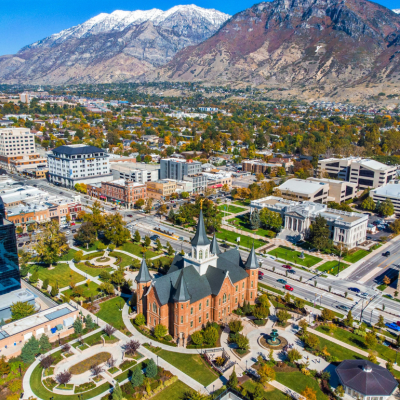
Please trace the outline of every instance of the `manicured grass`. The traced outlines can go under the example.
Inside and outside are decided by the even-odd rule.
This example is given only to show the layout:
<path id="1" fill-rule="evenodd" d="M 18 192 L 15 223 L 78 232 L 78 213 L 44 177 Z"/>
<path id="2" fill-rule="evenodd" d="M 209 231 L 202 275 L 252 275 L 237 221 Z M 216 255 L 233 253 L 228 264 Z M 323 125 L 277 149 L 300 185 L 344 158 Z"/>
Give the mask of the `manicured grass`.
<path id="1" fill-rule="evenodd" d="M 240 246 L 246 247 L 250 249 L 252 247 L 253 243 L 253 238 L 230 231 L 222 228 L 220 228 L 216 235 L 218 239 L 225 240 L 232 243 L 237 243 L 237 238 L 240 237 Z M 255 248 L 258 248 L 264 245 L 269 242 L 265 241 L 266 242 L 256 239 L 254 239 L 254 244 Z"/>
<path id="2" fill-rule="evenodd" d="M 286 386 L 300 394 L 307 386 L 315 390 L 317 394 L 317 400 L 327 400 L 328 398 L 321 390 L 318 384 L 317 380 L 309 376 L 304 375 L 299 371 L 295 371 L 291 372 L 276 372 L 276 380 Z"/>
<path id="3" fill-rule="evenodd" d="M 144 365 L 142 361 L 141 363 L 137 364 L 134 368 L 125 370 L 125 371 L 113 378 L 117 381 L 120 382 L 121 382 L 131 376 L 133 370 L 138 369 L 143 369 Z"/>
<path id="4" fill-rule="evenodd" d="M 73 260 L 73 258 L 76 252 L 77 251 L 73 249 L 69 249 L 68 252 L 63 255 L 62 256 L 59 261 L 68 261 Z"/>
<path id="5" fill-rule="evenodd" d="M 186 384 L 179 380 L 169 386 L 152 398 L 152 400 L 181 400 L 185 398 L 185 393 L 187 393 L 190 389 L 190 387 L 186 385 Z"/>
<path id="6" fill-rule="evenodd" d="M 370 253 L 369 251 L 361 249 L 358 250 L 353 253 L 353 254 L 345 256 L 343 259 L 348 262 L 353 263 L 357 262 L 358 261 Z"/>
<path id="7" fill-rule="evenodd" d="M 122 317 L 122 308 L 125 304 L 126 300 L 121 297 L 115 297 L 111 299 L 104 302 L 100 303 L 100 311 L 95 315 L 99 317 L 98 318 L 103 320 L 114 327 L 119 330 L 125 328 Z M 122 304 L 121 310 L 119 309 Z"/>
<path id="8" fill-rule="evenodd" d="M 78 375 L 90 370 L 91 366 L 103 363 L 108 360 L 111 356 L 112 355 L 108 352 L 102 352 L 94 355 L 90 357 L 85 359 L 78 363 L 70 367 L 69 371 L 74 375 Z"/>
<path id="9" fill-rule="evenodd" d="M 165 360 L 183 372 L 203 385 L 206 386 L 215 381 L 218 377 L 205 363 L 198 354 L 189 354 L 177 353 L 164 350 L 157 351 L 157 355 Z"/>
<path id="10" fill-rule="evenodd" d="M 318 271 L 321 271 L 326 272 L 332 275 L 336 275 L 338 271 L 338 261 L 332 260 L 334 261 L 328 261 L 318 267 L 317 268 Z M 340 272 L 346 269 L 349 265 L 342 262 L 340 262 Z"/>
<path id="11" fill-rule="evenodd" d="M 98 284 L 94 282 L 90 282 L 88 287 L 86 284 L 80 285 L 79 286 L 83 288 L 83 296 L 87 298 L 91 297 L 92 296 L 96 296 L 99 292 L 99 286 Z M 72 288 L 67 290 L 63 292 L 64 295 L 67 294 L 71 296 L 73 292 Z"/>
<path id="12" fill-rule="evenodd" d="M 78 263 L 80 264 L 75 264 L 77 268 L 81 270 L 83 272 L 93 277 L 97 277 L 102 271 L 106 271 L 112 273 L 113 269 L 112 267 L 102 268 L 95 268 L 86 266 L 84 263 Z"/>
<path id="13" fill-rule="evenodd" d="M 87 252 L 88 252 L 92 251 L 97 250 L 97 246 L 102 242 L 100 240 L 96 240 L 94 243 L 87 248 L 87 246 L 86 244 L 82 245 L 80 244 L 76 246 L 83 250 Z"/>
<path id="14" fill-rule="evenodd" d="M 85 278 L 81 275 L 70 269 L 68 263 L 59 263 L 53 265 L 54 269 L 49 269 L 49 267 L 45 267 L 41 265 L 33 265 L 30 269 L 30 273 L 33 273 L 34 269 L 38 266 L 39 279 L 43 281 L 47 278 L 49 279 L 49 285 L 52 286 L 58 282 L 58 287 L 62 288 L 70 285 L 71 282 L 77 283 L 83 281 Z"/>
<path id="15" fill-rule="evenodd" d="M 365 357 L 355 352 L 321 337 L 317 336 L 320 342 L 320 349 L 324 349 L 325 346 L 330 355 L 335 357 L 339 360 L 337 361 L 342 361 L 348 359 L 365 359 L 368 357 Z"/>
<path id="16" fill-rule="evenodd" d="M 222 205 L 218 206 L 218 209 L 222 211 L 227 211 L 225 212 L 235 214 L 246 211 L 246 208 L 239 207 L 232 205 Z"/>
<path id="17" fill-rule="evenodd" d="M 267 389 L 266 391 L 264 387 L 264 393 L 263 395 L 264 399 L 273 400 L 287 400 L 287 396 L 282 392 L 280 390 L 276 389 L 270 385 L 267 385 Z M 248 393 L 253 394 L 255 390 L 256 386 L 256 382 L 252 380 L 248 380 L 241 385 L 244 389 L 246 389 Z"/>
<path id="18" fill-rule="evenodd" d="M 250 205 L 250 200 L 244 200 L 246 201 L 237 200 L 239 201 L 235 201 L 231 204 L 236 204 L 236 205 L 249 207 Z"/>
<path id="19" fill-rule="evenodd" d="M 118 266 L 127 267 L 131 265 L 132 265 L 133 259 L 133 257 L 131 257 L 123 253 L 116 251 L 113 252 L 108 255 L 113 256 L 119 256 L 117 257 L 121 258 L 121 262 L 118 265 Z"/>
<path id="20" fill-rule="evenodd" d="M 285 248 L 281 246 L 267 253 L 272 255 L 282 260 L 286 260 L 286 261 L 295 263 L 306 267 L 310 267 L 323 260 L 317 257 L 306 254 L 304 254 L 304 259 L 300 258 L 301 252 L 296 251 Z"/>
<path id="21" fill-rule="evenodd" d="M 360 349 L 367 352 L 370 351 L 367 346 L 363 337 L 354 334 L 350 332 L 340 328 L 339 328 L 331 335 L 335 338 L 344 342 Z M 395 360 L 396 352 L 388 347 L 378 343 L 374 350 L 376 352 L 377 356 L 383 359 L 388 360 Z M 329 334 L 324 326 L 320 326 L 315 329 L 325 334 Z"/>
<path id="22" fill-rule="evenodd" d="M 30 382 L 30 386 L 35 395 L 40 399 L 47 399 L 51 398 L 54 400 L 77 400 L 77 395 L 62 395 L 56 394 L 50 391 L 43 386 L 41 380 L 42 369 L 39 364 L 34 370 L 31 375 Z M 97 396 L 110 389 L 111 385 L 107 382 L 94 389 L 89 391 L 82 394 L 81 399 L 83 400 L 87 400 L 93 397 Z"/>
<path id="23" fill-rule="evenodd" d="M 92 346 L 103 343 L 103 341 L 101 337 L 104 333 L 103 331 L 100 331 L 84 339 L 83 341 L 90 346 Z"/>
<path id="24" fill-rule="evenodd" d="M 243 215 L 236 217 L 228 220 L 228 221 L 231 225 L 236 227 L 241 230 L 261 236 L 269 237 L 270 238 L 274 238 L 276 235 L 276 233 L 270 230 L 260 228 L 256 230 L 252 230 L 249 225 L 246 219 L 248 215 Z"/>
<path id="25" fill-rule="evenodd" d="M 126 251 L 135 255 L 139 257 L 143 257 L 143 254 L 141 250 L 144 248 L 140 245 L 132 242 L 133 241 L 128 241 L 118 248 L 118 249 Z M 151 250 L 147 250 L 145 254 L 147 259 L 155 257 L 157 254 L 156 252 Z"/>

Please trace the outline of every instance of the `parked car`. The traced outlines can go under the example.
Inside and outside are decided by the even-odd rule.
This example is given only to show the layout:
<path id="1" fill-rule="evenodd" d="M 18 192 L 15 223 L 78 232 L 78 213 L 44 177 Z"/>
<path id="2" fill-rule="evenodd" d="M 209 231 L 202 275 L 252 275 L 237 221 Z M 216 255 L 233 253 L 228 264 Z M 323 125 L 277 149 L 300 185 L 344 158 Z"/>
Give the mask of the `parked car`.
<path id="1" fill-rule="evenodd" d="M 77 230 L 76 229 L 72 229 L 71 231 L 72 233 L 76 233 Z"/>
<path id="2" fill-rule="evenodd" d="M 258 275 L 258 278 L 259 280 L 263 280 L 264 278 L 262 275 Z"/>
<path id="3" fill-rule="evenodd" d="M 350 307 L 343 305 L 338 305 L 337 308 L 341 310 L 346 311 L 346 312 L 350 310 Z"/>
<path id="4" fill-rule="evenodd" d="M 282 267 L 286 269 L 290 270 L 293 268 L 289 265 L 282 265 Z"/>
<path id="5" fill-rule="evenodd" d="M 69 230 L 68 230 L 64 233 L 68 235 L 72 232 Z"/>
<path id="6" fill-rule="evenodd" d="M 77 224 L 75 222 L 71 222 L 70 225 L 71 226 L 73 226 Z"/>
<path id="7" fill-rule="evenodd" d="M 262 271 L 258 271 L 258 275 L 260 276 L 264 276 L 264 273 Z"/>
<path id="8" fill-rule="evenodd" d="M 360 293 L 361 291 L 360 289 L 353 287 L 349 287 L 348 290 L 349 290 L 356 293 Z"/>
<path id="9" fill-rule="evenodd" d="M 397 321 L 396 323 L 399 327 L 400 325 L 400 321 Z"/>
<path id="10" fill-rule="evenodd" d="M 398 323 L 393 322 L 391 323 L 387 323 L 384 325 L 388 328 L 393 330 L 397 332 L 400 332 L 400 326 L 396 324 Z"/>
<path id="11" fill-rule="evenodd" d="M 132 214 L 128 214 L 127 217 L 132 218 L 134 216 Z"/>
<path id="12" fill-rule="evenodd" d="M 285 285 L 287 284 L 287 281 L 283 279 L 278 279 L 277 282 L 278 282 Z"/>
<path id="13" fill-rule="evenodd" d="M 293 287 L 287 284 L 286 284 L 284 288 L 287 290 L 292 291 L 294 290 Z"/>

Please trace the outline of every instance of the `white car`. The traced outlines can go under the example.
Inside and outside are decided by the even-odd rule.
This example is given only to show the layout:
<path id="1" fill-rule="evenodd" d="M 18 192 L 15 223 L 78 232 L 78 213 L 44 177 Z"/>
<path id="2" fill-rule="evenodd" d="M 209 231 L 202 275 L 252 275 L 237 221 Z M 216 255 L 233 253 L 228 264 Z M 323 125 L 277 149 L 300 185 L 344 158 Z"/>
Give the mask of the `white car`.
<path id="1" fill-rule="evenodd" d="M 357 296 L 362 298 L 364 299 L 368 299 L 369 295 L 369 294 L 365 292 L 360 292 L 362 293 L 358 293 Z"/>
<path id="2" fill-rule="evenodd" d="M 71 232 L 72 231 L 69 230 L 65 231 L 65 234 L 69 235 Z"/>

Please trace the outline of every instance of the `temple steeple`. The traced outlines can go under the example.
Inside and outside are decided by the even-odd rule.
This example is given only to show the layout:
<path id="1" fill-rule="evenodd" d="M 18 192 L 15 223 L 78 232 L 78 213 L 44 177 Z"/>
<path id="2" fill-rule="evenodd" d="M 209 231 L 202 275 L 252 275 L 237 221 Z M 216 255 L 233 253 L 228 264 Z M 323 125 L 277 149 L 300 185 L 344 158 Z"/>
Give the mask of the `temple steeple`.
<path id="1" fill-rule="evenodd" d="M 210 241 L 207 236 L 206 233 L 203 216 L 202 210 L 200 210 L 200 213 L 198 221 L 197 229 L 195 235 L 191 241 L 191 244 L 193 247 L 198 246 L 202 246 L 209 245 Z"/>
<path id="2" fill-rule="evenodd" d="M 138 274 L 135 279 L 136 282 L 141 283 L 146 283 L 151 281 L 152 279 L 147 266 L 145 258 L 143 258 L 141 264 Z"/>
<path id="3" fill-rule="evenodd" d="M 246 262 L 245 267 L 246 270 L 253 269 L 258 269 L 259 267 L 258 261 L 256 255 L 254 247 L 254 242 L 250 253 Z"/>
<path id="4" fill-rule="evenodd" d="M 219 255 L 221 252 L 219 248 L 219 246 L 216 237 L 216 235 L 215 232 L 211 243 L 210 250 L 211 253 L 217 255 Z"/>
<path id="5" fill-rule="evenodd" d="M 186 284 L 183 273 L 183 269 L 179 276 L 175 286 L 175 292 L 173 296 L 173 300 L 176 302 L 185 302 L 189 300 L 190 300 L 190 296 L 188 292 Z"/>

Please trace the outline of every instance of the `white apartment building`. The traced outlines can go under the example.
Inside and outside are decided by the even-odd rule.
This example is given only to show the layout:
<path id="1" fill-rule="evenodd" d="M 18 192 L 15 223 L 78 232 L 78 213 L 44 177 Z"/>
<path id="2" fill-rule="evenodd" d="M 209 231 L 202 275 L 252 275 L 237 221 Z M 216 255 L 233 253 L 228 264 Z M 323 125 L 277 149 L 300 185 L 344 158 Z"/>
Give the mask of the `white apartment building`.
<path id="1" fill-rule="evenodd" d="M 113 162 L 111 165 L 111 170 L 114 179 L 122 179 L 129 180 L 134 182 L 143 184 L 149 181 L 155 181 L 159 180 L 159 176 L 160 166 L 156 165 L 144 164 L 140 163 L 124 162 L 119 163 Z"/>
<path id="2" fill-rule="evenodd" d="M 345 245 L 349 250 L 366 241 L 366 234 L 368 222 L 368 215 L 353 212 L 349 213 L 341 210 L 329 209 L 326 205 L 307 201 L 299 202 L 288 200 L 273 196 L 269 196 L 261 199 L 251 201 L 250 205 L 252 213 L 255 208 L 259 210 L 266 208 L 281 215 L 284 228 L 277 237 L 292 241 L 297 241 L 302 239 L 308 235 L 310 226 L 313 220 L 319 215 L 325 218 L 330 231 L 330 237 L 336 245 L 340 243 Z"/>
<path id="3" fill-rule="evenodd" d="M 34 134 L 30 132 L 30 128 L 0 128 L 0 155 L 5 156 L 12 156 L 27 155 L 35 152 Z"/>
<path id="4" fill-rule="evenodd" d="M 76 183 L 91 183 L 104 182 L 113 180 L 113 176 L 110 172 L 109 157 L 105 150 L 92 146 L 81 144 L 67 145 L 61 146 L 52 150 L 52 154 L 48 154 L 49 179 L 52 183 L 67 187 L 74 187 Z"/>
<path id="5" fill-rule="evenodd" d="M 330 177 L 355 183 L 359 189 L 374 188 L 385 185 L 392 179 L 395 178 L 397 167 L 393 166 L 388 166 L 375 160 L 352 157 L 342 158 L 344 159 L 332 158 L 318 161 L 318 171 L 321 175 L 322 172 L 327 172 Z"/>
<path id="6" fill-rule="evenodd" d="M 378 201 L 381 203 L 385 201 L 386 199 L 390 199 L 393 204 L 396 215 L 400 215 L 400 184 L 396 183 L 391 183 L 384 186 L 374 189 L 370 191 L 370 195 L 376 204 Z"/>

